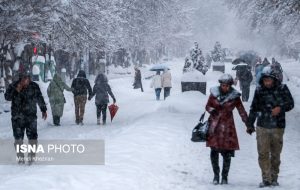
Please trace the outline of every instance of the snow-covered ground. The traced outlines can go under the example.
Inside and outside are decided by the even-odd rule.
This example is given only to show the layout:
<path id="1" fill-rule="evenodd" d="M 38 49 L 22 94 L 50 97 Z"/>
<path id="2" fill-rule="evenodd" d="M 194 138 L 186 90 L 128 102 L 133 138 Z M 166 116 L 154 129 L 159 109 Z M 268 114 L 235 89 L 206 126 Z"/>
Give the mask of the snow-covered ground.
<path id="1" fill-rule="evenodd" d="M 41 113 L 37 113 L 39 117 L 38 125 L 39 139 L 105 139 L 105 165 L 99 166 L 92 165 L 87 166 L 35 165 L 30 166 L 0 165 L 0 189 L 7 190 L 21 189 L 25 190 L 46 189 L 44 190 L 87 189 L 118 190 L 204 190 L 215 189 L 250 190 L 258 188 L 258 184 L 261 180 L 260 170 L 258 166 L 255 135 L 249 136 L 245 131 L 245 127 L 235 110 L 235 119 L 241 150 L 236 152 L 236 156 L 232 160 L 232 164 L 229 175 L 229 185 L 212 185 L 213 173 L 211 167 L 209 155 L 210 149 L 205 147 L 205 143 L 194 143 L 190 141 L 192 131 L 204 109 L 209 93 L 209 88 L 217 84 L 217 80 L 221 73 L 209 71 L 206 76 L 208 87 L 206 96 L 196 92 L 189 92 L 181 93 L 180 83 L 184 60 L 179 59 L 166 63 L 171 69 L 173 80 L 173 86 L 170 97 L 165 101 L 155 101 L 154 90 L 150 88 L 150 80 L 143 80 L 144 92 L 132 89 L 133 77 L 125 76 L 120 78 L 112 77 L 109 82 L 116 97 L 117 103 L 120 108 L 113 122 L 109 122 L 105 127 L 96 125 L 96 109 L 93 100 L 87 103 L 83 127 L 75 125 L 74 105 L 71 93 L 65 92 L 67 101 L 60 127 L 53 127 L 49 103 L 48 118 L 46 122 L 41 119 Z M 282 161 L 279 179 L 280 186 L 275 189 L 299 190 L 300 184 L 300 145 L 299 140 L 300 132 L 299 125 L 300 119 L 299 100 L 300 102 L 299 81 L 300 76 L 299 63 L 282 61 L 283 67 L 290 79 L 287 83 L 295 99 L 296 108 L 287 114 L 287 125 L 284 137 L 284 146 L 282 154 Z M 11 128 L 10 113 L 1 113 L 0 118 L 1 122 L 0 131 L 0 139 L 13 138 Z M 232 73 L 231 64 L 226 62 L 226 72 Z M 46 86 L 41 84 L 44 96 L 48 102 L 46 95 Z M 142 76 L 149 75 L 149 71 L 142 69 Z M 251 101 L 255 86 L 251 86 Z M 248 112 L 250 102 L 244 104 Z"/>

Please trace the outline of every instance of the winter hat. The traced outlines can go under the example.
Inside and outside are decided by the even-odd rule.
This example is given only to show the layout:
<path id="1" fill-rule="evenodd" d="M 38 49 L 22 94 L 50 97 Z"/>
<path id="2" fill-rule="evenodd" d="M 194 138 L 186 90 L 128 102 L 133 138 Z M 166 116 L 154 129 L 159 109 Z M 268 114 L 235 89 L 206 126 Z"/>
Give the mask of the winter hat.
<path id="1" fill-rule="evenodd" d="M 85 71 L 81 70 L 80 70 L 77 76 L 78 77 L 86 78 L 86 74 Z"/>
<path id="2" fill-rule="evenodd" d="M 234 82 L 233 77 L 229 74 L 224 74 L 219 78 L 218 82 L 219 80 L 219 83 L 224 84 L 232 85 Z"/>
<path id="3" fill-rule="evenodd" d="M 108 80 L 105 74 L 101 73 L 96 77 L 95 82 L 96 83 L 108 82 Z"/>
<path id="4" fill-rule="evenodd" d="M 268 67 L 264 67 L 264 70 L 263 68 L 261 77 L 262 79 L 264 78 L 268 78 L 266 77 L 271 78 L 275 80 L 278 80 L 277 76 L 273 69 L 269 66 Z"/>
<path id="5" fill-rule="evenodd" d="M 26 70 L 19 73 L 19 79 L 28 78 L 26 77 L 30 78 L 31 76 L 31 74 L 29 70 Z"/>

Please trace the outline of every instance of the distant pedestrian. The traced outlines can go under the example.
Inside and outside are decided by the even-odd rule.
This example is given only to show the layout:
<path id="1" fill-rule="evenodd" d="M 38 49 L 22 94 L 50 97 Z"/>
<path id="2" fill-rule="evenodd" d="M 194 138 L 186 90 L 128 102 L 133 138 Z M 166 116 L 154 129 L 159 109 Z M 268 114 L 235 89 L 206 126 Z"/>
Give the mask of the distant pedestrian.
<path id="1" fill-rule="evenodd" d="M 157 71 L 155 77 L 154 75 L 151 83 L 151 88 L 154 88 L 155 90 L 156 100 L 160 100 L 160 95 L 162 88 L 162 79 L 160 73 L 160 71 Z"/>
<path id="2" fill-rule="evenodd" d="M 172 77 L 170 72 L 168 68 L 165 68 L 161 78 L 162 82 L 162 87 L 164 90 L 164 99 L 166 99 L 169 95 L 170 97 L 170 93 L 172 86 Z"/>
<path id="3" fill-rule="evenodd" d="M 237 80 L 241 81 L 240 82 L 240 85 L 242 93 L 242 100 L 243 102 L 247 102 L 249 98 L 250 90 L 250 86 L 253 79 L 253 77 L 250 68 L 247 66 L 245 66 L 238 70 L 237 71 L 236 76 Z"/>
<path id="4" fill-rule="evenodd" d="M 106 123 L 107 108 L 109 101 L 109 94 L 113 100 L 114 105 L 116 102 L 116 100 L 114 95 L 112 92 L 110 85 L 108 84 L 108 80 L 105 74 L 101 73 L 96 77 L 95 82 L 95 84 L 93 88 L 93 92 L 92 96 L 89 97 L 89 100 L 91 100 L 95 94 L 95 103 L 97 111 L 97 124 L 100 125 L 101 113 L 102 115 L 102 120 L 104 126 Z"/>
<path id="5" fill-rule="evenodd" d="M 86 75 L 84 71 L 82 70 L 80 70 L 77 76 L 73 81 L 71 86 L 74 90 L 73 92 L 74 96 L 75 112 L 76 120 L 76 124 L 80 124 L 83 125 L 83 119 L 85 111 L 85 107 L 87 99 L 87 93 L 88 93 L 90 97 L 92 94 L 92 89 L 89 81 L 86 77 Z"/>
<path id="6" fill-rule="evenodd" d="M 63 82 L 60 76 L 56 73 L 53 78 L 53 79 L 50 83 L 47 89 L 47 93 L 49 98 L 49 102 L 50 102 L 53 119 L 53 124 L 56 126 L 60 126 L 60 119 L 63 115 L 64 107 L 65 102 L 66 104 L 66 100 L 64 96 L 64 90 L 71 91 L 72 91 L 72 87 L 71 89 L 67 84 Z"/>
<path id="7" fill-rule="evenodd" d="M 136 65 L 135 70 L 135 75 L 134 79 L 133 88 L 136 89 L 141 88 L 142 93 L 143 92 L 142 79 L 141 72 L 140 70 Z"/>

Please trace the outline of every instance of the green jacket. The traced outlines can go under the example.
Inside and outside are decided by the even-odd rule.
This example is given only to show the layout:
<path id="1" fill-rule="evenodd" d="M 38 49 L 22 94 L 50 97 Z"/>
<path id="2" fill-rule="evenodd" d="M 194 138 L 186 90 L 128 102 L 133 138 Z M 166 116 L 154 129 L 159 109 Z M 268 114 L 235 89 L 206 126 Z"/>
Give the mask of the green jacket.
<path id="1" fill-rule="evenodd" d="M 63 92 L 64 90 L 71 91 L 72 91 L 72 87 L 71 89 L 67 84 L 64 83 L 59 75 L 55 74 L 47 89 L 47 93 L 49 98 L 50 106 L 51 104 L 52 115 L 61 117 L 63 115 L 63 111 L 64 107 L 65 99 Z"/>

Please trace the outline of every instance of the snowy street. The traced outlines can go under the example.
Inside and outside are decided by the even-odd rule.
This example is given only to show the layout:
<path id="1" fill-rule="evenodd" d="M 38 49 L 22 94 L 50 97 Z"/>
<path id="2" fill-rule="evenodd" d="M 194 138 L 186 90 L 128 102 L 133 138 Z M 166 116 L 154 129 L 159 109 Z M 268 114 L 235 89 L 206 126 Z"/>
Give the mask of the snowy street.
<path id="1" fill-rule="evenodd" d="M 52 126 L 52 117 L 50 107 L 48 103 L 48 119 L 44 122 L 41 118 L 41 112 L 38 111 L 38 127 L 39 139 L 105 139 L 105 166 L 76 166 L 42 165 L 23 166 L 15 165 L 0 165 L 0 190 L 14 189 L 33 190 L 37 189 L 54 190 L 72 189 L 133 190 L 214 190 L 222 189 L 241 190 L 248 190 L 257 189 L 262 176 L 258 165 L 255 133 L 251 136 L 246 133 L 246 128 L 236 110 L 234 111 L 236 128 L 238 133 L 240 149 L 233 158 L 228 180 L 229 185 L 212 185 L 213 174 L 209 157 L 210 149 L 206 147 L 204 143 L 194 143 L 190 141 L 192 131 L 204 109 L 209 95 L 209 88 L 218 85 L 217 79 L 221 76 L 220 72 L 209 71 L 206 75 L 207 81 L 207 91 L 206 95 L 194 91 L 182 93 L 180 84 L 184 59 L 175 59 L 166 63 L 171 68 L 173 86 L 170 97 L 165 101 L 155 101 L 154 89 L 150 89 L 150 80 L 143 80 L 144 92 L 132 89 L 133 76 L 117 77 L 112 78 L 108 75 L 110 84 L 117 100 L 117 105 L 121 108 L 111 124 L 110 119 L 105 127 L 96 125 L 96 108 L 93 99 L 87 103 L 83 126 L 75 125 L 75 119 L 73 95 L 68 92 L 64 93 L 67 100 L 60 127 Z M 299 64 L 288 60 L 281 60 L 282 66 L 290 80 L 285 80 L 295 100 L 295 107 L 292 111 L 287 113 L 287 124 L 284 136 L 284 142 L 280 169 L 279 180 L 280 186 L 275 189 L 299 190 L 300 184 L 300 175 L 299 170 L 300 166 L 299 121 L 300 83 Z M 0 118 L 1 122 L 0 133 L 0 139 L 13 139 L 10 118 L 10 113 L 1 113 Z M 249 102 L 243 103 L 248 113 L 256 85 L 251 85 Z M 232 64 L 226 62 L 226 73 L 231 73 L 235 78 L 235 73 L 231 70 Z M 46 93 L 47 86 L 40 84 L 44 98 L 48 101 Z M 144 79 L 144 74 L 150 72 L 146 67 L 141 70 Z M 93 86 L 94 81 L 90 80 Z"/>

